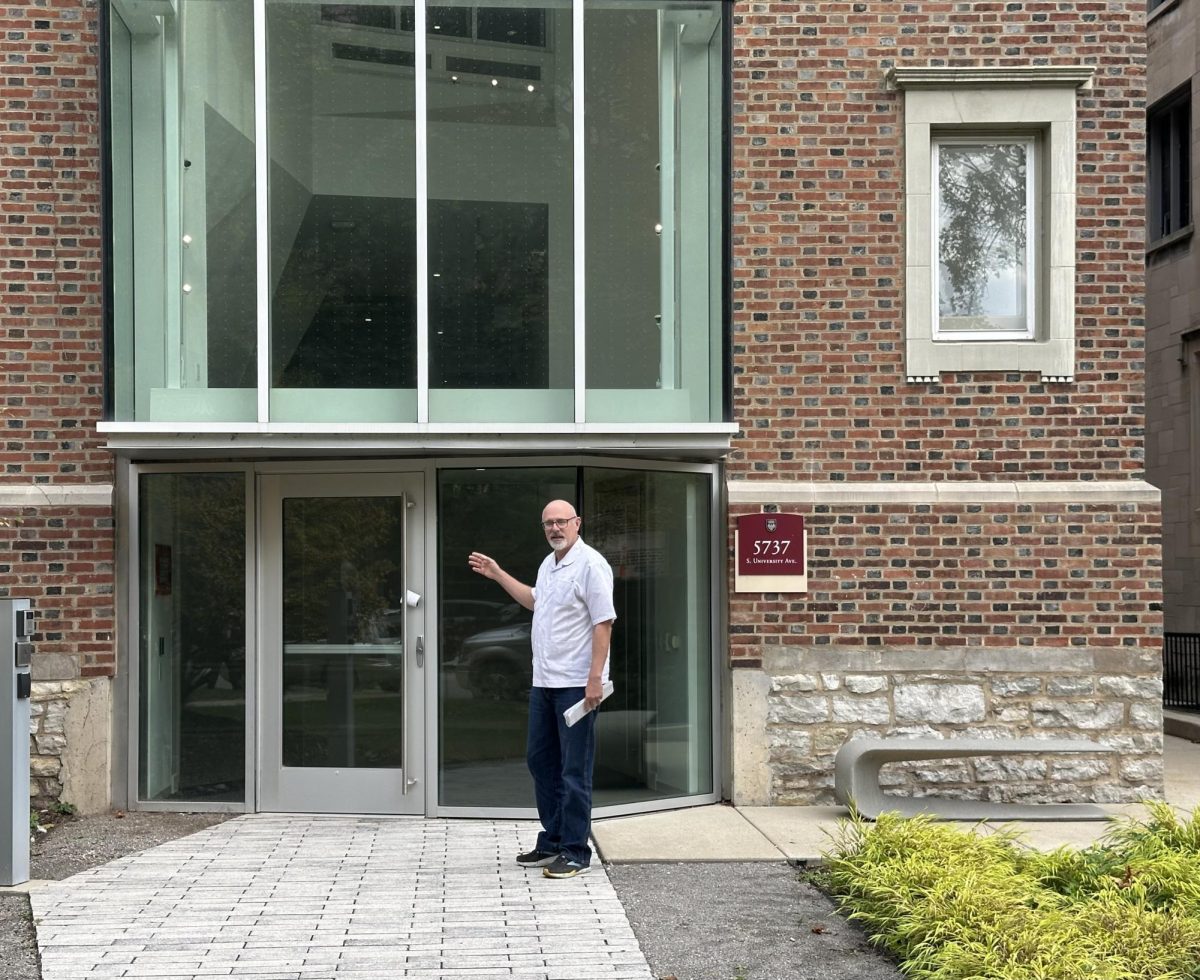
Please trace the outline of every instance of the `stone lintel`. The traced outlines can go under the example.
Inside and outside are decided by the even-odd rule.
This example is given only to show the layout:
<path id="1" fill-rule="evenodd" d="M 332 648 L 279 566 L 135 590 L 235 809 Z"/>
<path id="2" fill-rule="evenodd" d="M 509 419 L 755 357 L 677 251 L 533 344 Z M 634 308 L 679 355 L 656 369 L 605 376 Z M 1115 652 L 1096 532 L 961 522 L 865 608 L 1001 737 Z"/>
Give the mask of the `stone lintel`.
<path id="1" fill-rule="evenodd" d="M 105 483 L 81 484 L 0 484 L 0 507 L 24 508 L 29 507 L 81 507 L 112 506 L 114 485 Z"/>
<path id="2" fill-rule="evenodd" d="M 729 504 L 770 504 L 785 506 L 918 505 L 958 504 L 973 503 L 1011 505 L 1040 503 L 1064 505 L 1081 504 L 1160 504 L 1161 492 L 1145 480 L 982 481 L 929 481 L 861 482 L 730 480 L 727 484 Z"/>
<path id="3" fill-rule="evenodd" d="M 868 650 L 856 648 L 790 646 L 763 649 L 763 670 L 769 674 L 789 674 L 805 672 L 927 673 L 941 671 L 968 673 L 1077 673 L 1156 674 L 1157 662 L 1151 651 L 1106 648 L 1012 647 L 956 647 L 933 649 L 912 647 Z"/>
<path id="4" fill-rule="evenodd" d="M 1090 88 L 1095 71 L 1094 66 L 1082 65 L 970 66 L 897 66 L 888 70 L 885 75 L 886 87 L 891 90 L 1016 87 L 1059 87 Z"/>

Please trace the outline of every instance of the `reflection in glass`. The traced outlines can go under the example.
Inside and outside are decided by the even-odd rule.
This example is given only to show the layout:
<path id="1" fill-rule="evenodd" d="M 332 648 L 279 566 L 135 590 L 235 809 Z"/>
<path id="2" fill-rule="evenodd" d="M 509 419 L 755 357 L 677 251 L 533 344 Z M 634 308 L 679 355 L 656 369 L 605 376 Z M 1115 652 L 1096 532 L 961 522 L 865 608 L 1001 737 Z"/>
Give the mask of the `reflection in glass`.
<path id="1" fill-rule="evenodd" d="M 520 580 L 532 582 L 548 548 L 536 520 L 547 500 L 576 499 L 578 480 L 582 479 L 582 537 L 608 557 L 614 571 L 617 613 L 610 670 L 617 689 L 598 716 L 594 803 L 604 805 L 705 794 L 712 791 L 712 685 L 709 479 L 708 474 L 561 468 L 442 471 L 440 475 L 439 636 L 439 803 L 444 806 L 533 807 L 532 787 L 525 764 L 527 698 L 531 677 L 530 616 L 493 583 L 471 572 L 465 558 L 474 549 L 491 555 Z"/>
<path id="2" fill-rule="evenodd" d="M 1029 319 L 1027 305 L 1028 277 L 1027 235 L 1030 205 L 1028 143 L 941 143 L 937 144 L 938 178 L 938 307 L 940 331 L 1026 331 Z"/>
<path id="3" fill-rule="evenodd" d="M 246 744 L 245 477 L 242 473 L 143 474 L 139 479 L 139 671 L 138 694 L 139 729 L 138 796 L 143 800 L 243 802 L 245 795 Z"/>
<path id="4" fill-rule="evenodd" d="M 296 767 L 380 768 L 401 766 L 403 727 L 404 501 L 402 497 L 341 497 L 333 498 L 286 498 L 283 503 L 283 765 Z"/>
<path id="5" fill-rule="evenodd" d="M 430 414 L 432 419 L 570 420 L 573 411 L 572 78 L 570 8 L 520 7 L 495 3 L 440 5 L 430 20 L 428 86 Z M 474 23 L 474 38 L 462 38 L 432 29 L 442 24 Z"/>
<path id="6" fill-rule="evenodd" d="M 115 5 L 110 9 L 112 121 L 115 411 L 118 419 L 246 421 L 255 419 L 256 351 L 256 246 L 253 81 L 253 14 L 251 0 L 224 0 L 220 3 L 185 0 L 149 14 Z"/>
<path id="7" fill-rule="evenodd" d="M 615 603 L 620 618 L 614 630 L 610 669 L 615 689 L 598 716 L 594 803 L 598 806 L 712 793 L 712 692 L 710 510 L 709 476 L 699 473 L 583 469 L 584 528 L 590 528 L 589 543 L 604 554 L 614 569 Z"/>
<path id="8" fill-rule="evenodd" d="M 321 420 L 334 411 L 334 420 L 411 421 L 416 419 L 416 267 L 414 93 L 412 37 L 381 29 L 394 26 L 395 11 L 411 12 L 411 5 L 322 4 L 307 2 L 272 0 L 267 4 L 268 117 L 270 154 L 272 419 L 278 420 Z"/>
<path id="9" fill-rule="evenodd" d="M 668 3 L 586 6 L 584 17 L 586 132 L 587 360 L 588 420 L 707 421 L 721 418 L 721 326 L 722 102 L 721 3 Z"/>
<path id="10" fill-rule="evenodd" d="M 573 468 L 537 469 L 441 470 L 439 477 L 439 721 L 439 803 L 446 806 L 533 807 L 533 789 L 525 761 L 528 697 L 532 674 L 531 613 L 512 602 L 500 587 L 471 571 L 466 560 L 471 550 L 489 554 L 518 579 L 532 583 L 549 547 L 537 522 L 546 501 L 575 496 L 576 472 Z"/>

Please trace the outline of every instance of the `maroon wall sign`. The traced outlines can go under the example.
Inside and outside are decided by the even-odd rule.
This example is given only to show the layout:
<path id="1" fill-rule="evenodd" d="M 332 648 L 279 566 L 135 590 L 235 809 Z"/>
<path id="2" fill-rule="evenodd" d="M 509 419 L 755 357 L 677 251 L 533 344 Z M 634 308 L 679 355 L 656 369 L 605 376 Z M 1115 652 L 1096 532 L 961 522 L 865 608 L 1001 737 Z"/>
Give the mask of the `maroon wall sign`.
<path id="1" fill-rule="evenodd" d="M 769 514 L 761 513 L 737 516 L 737 574 L 741 576 L 793 576 L 805 574 L 804 548 L 804 518 L 794 514 Z"/>

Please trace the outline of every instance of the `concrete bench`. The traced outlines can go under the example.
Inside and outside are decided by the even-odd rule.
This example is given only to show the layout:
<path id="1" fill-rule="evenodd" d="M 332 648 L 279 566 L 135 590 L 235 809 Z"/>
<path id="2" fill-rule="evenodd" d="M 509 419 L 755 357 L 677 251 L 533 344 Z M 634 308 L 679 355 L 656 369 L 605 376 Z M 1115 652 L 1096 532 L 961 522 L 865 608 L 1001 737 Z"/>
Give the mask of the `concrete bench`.
<path id="1" fill-rule="evenodd" d="M 850 739 L 841 746 L 835 757 L 835 796 L 840 803 L 854 806 L 862 816 L 873 821 L 881 812 L 895 811 L 905 816 L 928 814 L 939 820 L 1058 821 L 1106 820 L 1110 815 L 1094 804 L 1023 804 L 927 797 L 885 796 L 879 782 L 880 768 L 887 763 L 932 759 L 1025 754 L 1097 753 L 1109 750 L 1088 740 L 1018 738 L 1012 739 L 886 737 L 882 739 Z"/>

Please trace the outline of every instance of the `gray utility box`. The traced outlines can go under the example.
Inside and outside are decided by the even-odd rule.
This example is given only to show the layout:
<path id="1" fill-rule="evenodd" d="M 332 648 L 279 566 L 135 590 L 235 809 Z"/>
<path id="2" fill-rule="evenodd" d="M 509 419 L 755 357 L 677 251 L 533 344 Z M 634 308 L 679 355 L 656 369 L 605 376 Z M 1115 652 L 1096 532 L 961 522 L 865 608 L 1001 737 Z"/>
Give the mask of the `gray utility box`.
<path id="1" fill-rule="evenodd" d="M 0 599 L 0 749 L 0 886 L 19 885 L 29 880 L 30 759 L 29 754 L 30 729 L 31 655 L 32 612 L 29 599 Z"/>

